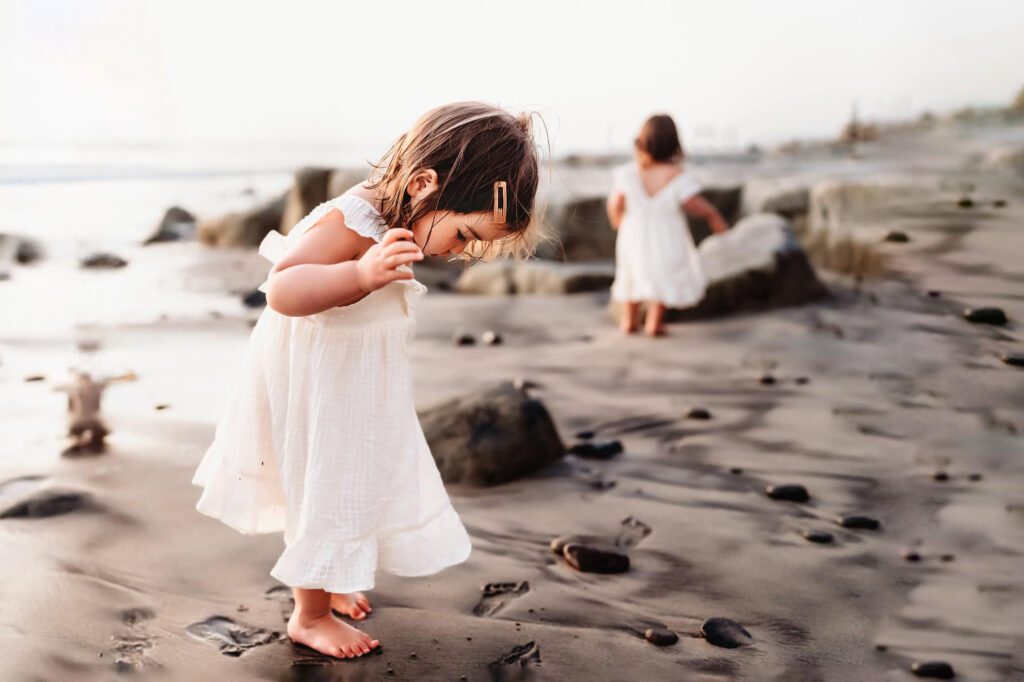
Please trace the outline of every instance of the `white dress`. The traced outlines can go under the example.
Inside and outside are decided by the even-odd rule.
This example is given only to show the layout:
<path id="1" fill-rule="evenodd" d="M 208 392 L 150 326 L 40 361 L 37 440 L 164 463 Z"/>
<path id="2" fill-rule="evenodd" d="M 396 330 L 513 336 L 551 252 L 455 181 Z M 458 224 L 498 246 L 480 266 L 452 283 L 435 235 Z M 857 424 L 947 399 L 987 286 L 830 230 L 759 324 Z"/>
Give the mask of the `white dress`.
<path id="1" fill-rule="evenodd" d="M 669 307 L 682 308 L 693 305 L 702 299 L 706 288 L 706 278 L 681 204 L 700 192 L 700 184 L 685 171 L 676 176 L 654 195 L 649 196 L 643 186 L 636 163 L 615 168 L 613 191 L 625 194 L 626 205 L 616 240 L 616 270 L 611 292 L 615 301 L 658 301 Z"/>
<path id="2" fill-rule="evenodd" d="M 358 302 L 305 317 L 286 317 L 266 307 L 251 335 L 243 375 L 216 430 L 215 439 L 197 469 L 192 483 L 205 487 L 196 509 L 244 533 L 284 532 L 286 548 L 270 574 L 288 586 L 342 593 L 372 589 L 377 569 L 401 576 L 423 576 L 467 560 L 471 549 L 469 537 L 448 498 L 414 409 L 407 345 L 413 330 L 412 306 L 426 288 L 415 280 L 400 280 L 375 291 Z M 341 210 L 350 229 L 380 241 L 388 225 L 367 201 L 347 193 L 318 206 L 285 237 L 272 231 L 261 244 L 260 253 L 275 263 L 302 233 L 334 208 Z"/>

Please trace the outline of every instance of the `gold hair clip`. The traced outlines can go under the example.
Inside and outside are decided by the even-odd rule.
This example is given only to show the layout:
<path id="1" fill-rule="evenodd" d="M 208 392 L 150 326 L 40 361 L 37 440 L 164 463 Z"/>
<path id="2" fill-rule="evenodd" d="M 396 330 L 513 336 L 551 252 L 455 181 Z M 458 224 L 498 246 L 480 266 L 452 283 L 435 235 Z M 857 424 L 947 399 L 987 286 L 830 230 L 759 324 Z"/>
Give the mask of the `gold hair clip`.
<path id="1" fill-rule="evenodd" d="M 505 224 L 507 215 L 507 185 L 505 181 L 497 181 L 494 185 L 494 199 L 493 222 L 496 224 Z"/>

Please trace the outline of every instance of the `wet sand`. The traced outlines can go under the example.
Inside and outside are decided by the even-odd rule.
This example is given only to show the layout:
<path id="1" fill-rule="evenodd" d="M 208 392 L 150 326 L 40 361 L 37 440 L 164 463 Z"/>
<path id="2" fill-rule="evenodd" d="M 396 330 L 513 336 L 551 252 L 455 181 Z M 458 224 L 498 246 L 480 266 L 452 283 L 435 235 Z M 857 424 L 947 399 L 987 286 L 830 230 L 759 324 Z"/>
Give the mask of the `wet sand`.
<path id="1" fill-rule="evenodd" d="M 1000 210 L 895 214 L 883 227 L 907 231 L 910 243 L 879 245 L 890 257 L 885 278 L 863 282 L 824 272 L 835 299 L 810 306 L 670 326 L 668 338 L 620 337 L 607 315 L 607 294 L 482 299 L 433 292 L 422 303 L 413 357 L 417 401 L 423 405 L 515 377 L 532 381 L 569 446 L 582 429 L 624 443 L 624 453 L 604 462 L 570 456 L 531 477 L 490 489 L 448 489 L 475 545 L 469 562 L 426 579 L 380 577 L 364 629 L 383 643 L 383 654 L 356 661 L 331 661 L 282 638 L 289 595 L 267 575 L 283 546 L 279 536 L 242 536 L 193 510 L 199 491 L 188 482 L 211 436 L 256 312 L 243 310 L 234 293 L 258 283 L 263 266 L 254 254 L 175 244 L 129 255 L 125 271 L 85 273 L 105 296 L 128 287 L 148 295 L 147 314 L 110 324 L 5 329 L 0 342 L 0 403 L 10 429 L 1 450 L 0 503 L 52 486 L 89 496 L 80 508 L 54 517 L 0 519 L 0 671 L 4 680 L 99 680 L 133 672 L 136 679 L 317 680 L 581 679 L 600 680 L 905 680 L 914 661 L 947 660 L 963 680 L 1024 680 L 1024 445 L 1024 370 L 1002 363 L 999 352 L 1024 352 L 1020 321 L 1024 319 L 1024 181 L 983 178 L 986 190 L 1009 202 Z M 139 379 L 113 384 L 103 397 L 109 450 L 97 457 L 62 458 L 66 395 L 53 391 L 66 366 L 75 362 L 115 376 L 131 369 Z M 621 575 L 580 574 L 549 550 L 550 539 L 570 532 L 623 539 L 632 567 Z M 716 648 L 697 635 L 708 617 L 730 617 L 749 630 L 754 643 L 735 649 Z M 4 284 L 3 301 L 45 300 L 46 266 Z M 999 305 L 1012 320 L 1004 327 L 969 324 L 960 313 L 968 305 Z M 456 347 L 450 339 L 459 326 L 469 333 L 498 330 L 503 345 Z M 765 485 L 800 483 L 811 493 L 807 504 L 768 499 Z M 878 531 L 840 528 L 833 519 L 854 512 L 881 520 Z M 678 632 L 679 643 L 661 649 L 643 639 L 652 625 Z M 802 531 L 832 532 L 830 544 L 808 543 Z M 483 595 L 486 584 L 514 583 L 506 594 Z M 709 421 L 685 417 L 695 405 L 711 412 Z M 82 339 L 97 344 L 97 351 L 76 349 Z"/>

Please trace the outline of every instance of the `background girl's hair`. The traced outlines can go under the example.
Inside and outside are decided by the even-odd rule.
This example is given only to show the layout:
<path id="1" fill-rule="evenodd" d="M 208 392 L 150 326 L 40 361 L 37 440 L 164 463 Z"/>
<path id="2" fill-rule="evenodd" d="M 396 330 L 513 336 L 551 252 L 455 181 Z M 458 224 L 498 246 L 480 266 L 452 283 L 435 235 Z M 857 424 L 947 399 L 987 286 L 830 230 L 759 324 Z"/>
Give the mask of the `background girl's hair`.
<path id="1" fill-rule="evenodd" d="M 478 257 L 511 254 L 519 256 L 530 255 L 540 237 L 535 205 L 539 179 L 539 158 L 532 131 L 532 115 L 524 113 L 514 115 L 498 107 L 478 102 L 459 102 L 438 107 L 421 116 L 411 128 L 397 140 L 374 167 L 369 185 L 381 195 L 381 215 L 390 227 L 406 227 L 432 211 L 451 211 L 459 213 L 491 212 L 494 205 L 494 183 L 503 180 L 507 185 L 506 223 L 502 226 L 507 237 L 487 244 L 469 244 L 466 249 L 467 256 Z M 413 202 L 405 189 L 414 173 L 424 169 L 434 169 L 438 176 L 438 189 L 421 200 Z"/>
<path id="2" fill-rule="evenodd" d="M 664 114 L 657 114 L 648 118 L 644 123 L 638 136 L 635 141 L 636 148 L 640 151 L 647 153 L 654 162 L 676 162 L 683 158 L 684 154 L 676 126 L 671 116 Z"/>

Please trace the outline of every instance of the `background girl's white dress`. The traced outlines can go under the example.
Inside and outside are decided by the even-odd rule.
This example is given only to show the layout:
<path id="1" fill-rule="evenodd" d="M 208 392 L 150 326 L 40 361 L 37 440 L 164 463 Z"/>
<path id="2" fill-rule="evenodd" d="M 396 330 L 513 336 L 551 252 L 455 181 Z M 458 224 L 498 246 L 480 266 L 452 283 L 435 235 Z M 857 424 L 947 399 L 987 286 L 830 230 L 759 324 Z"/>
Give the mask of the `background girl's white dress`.
<path id="1" fill-rule="evenodd" d="M 426 288 L 412 279 L 390 283 L 356 303 L 306 317 L 286 317 L 266 308 L 254 329 L 248 346 L 244 374 L 192 482 L 205 488 L 196 508 L 244 533 L 284 532 L 286 548 L 270 574 L 289 586 L 344 593 L 373 588 L 376 569 L 403 576 L 428 575 L 469 558 L 470 539 L 449 500 L 415 413 L 406 345 L 413 330 L 412 306 Z M 350 229 L 379 241 L 388 227 L 375 209 L 359 197 L 345 194 L 316 208 L 285 237 L 272 231 L 259 250 L 275 263 L 303 232 L 334 208 L 341 210 Z"/>
<path id="2" fill-rule="evenodd" d="M 625 194 L 626 208 L 617 234 L 616 249 L 616 271 L 611 293 L 615 301 L 658 301 L 670 307 L 686 307 L 702 300 L 706 286 L 706 278 L 681 204 L 700 192 L 700 184 L 689 174 L 683 171 L 651 197 L 644 188 L 636 164 L 632 163 L 615 168 L 613 190 Z"/>

